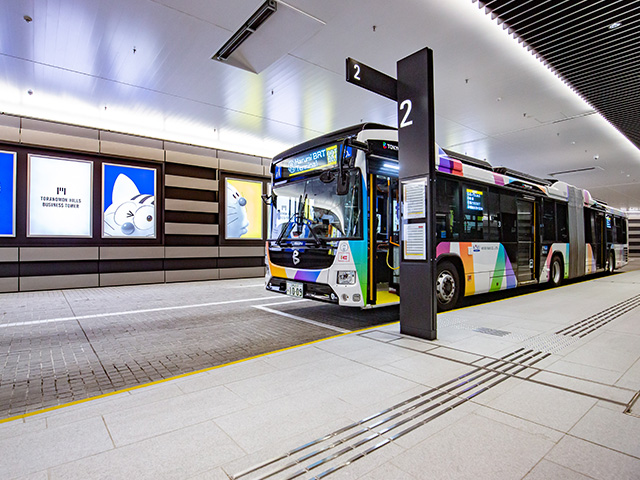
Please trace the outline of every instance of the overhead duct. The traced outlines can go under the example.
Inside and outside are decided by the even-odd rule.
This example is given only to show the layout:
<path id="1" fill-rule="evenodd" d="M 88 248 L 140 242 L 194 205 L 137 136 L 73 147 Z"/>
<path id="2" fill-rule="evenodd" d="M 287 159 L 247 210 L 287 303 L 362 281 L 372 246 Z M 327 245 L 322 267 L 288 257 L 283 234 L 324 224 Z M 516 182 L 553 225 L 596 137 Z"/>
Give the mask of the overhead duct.
<path id="1" fill-rule="evenodd" d="M 293 50 L 297 48 L 314 35 L 325 25 L 325 21 L 284 2 L 273 0 L 265 1 L 215 54 L 212 59 L 233 67 L 254 73 L 260 73 Z M 244 0 L 240 5 L 252 3 L 252 0 Z M 277 15 L 272 15 L 277 11 Z"/>
<path id="2" fill-rule="evenodd" d="M 226 61 L 237 48 L 263 24 L 271 15 L 277 11 L 277 2 L 274 0 L 268 0 L 260 6 L 251 16 L 214 55 L 212 59 L 220 61 Z"/>

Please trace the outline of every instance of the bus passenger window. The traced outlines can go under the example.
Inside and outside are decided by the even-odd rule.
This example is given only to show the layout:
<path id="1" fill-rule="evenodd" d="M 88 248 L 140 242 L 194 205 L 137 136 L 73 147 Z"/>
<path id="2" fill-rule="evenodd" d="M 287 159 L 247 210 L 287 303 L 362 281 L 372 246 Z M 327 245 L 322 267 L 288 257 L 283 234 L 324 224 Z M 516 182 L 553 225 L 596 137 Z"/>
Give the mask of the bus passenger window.
<path id="1" fill-rule="evenodd" d="M 585 208 L 584 213 L 584 223 L 585 243 L 590 244 L 594 243 L 594 234 L 593 234 L 595 227 L 594 219 L 594 215 L 592 211 Z"/>
<path id="2" fill-rule="evenodd" d="M 543 240 L 550 242 L 556 241 L 556 223 L 555 206 L 555 202 L 554 202 L 545 198 L 543 206 Z"/>
<path id="3" fill-rule="evenodd" d="M 615 221 L 615 226 L 616 234 L 615 243 L 620 244 L 627 243 L 626 234 L 626 219 L 621 218 L 616 216 Z"/>
<path id="4" fill-rule="evenodd" d="M 507 194 L 501 194 L 500 199 L 501 221 L 501 241 L 504 243 L 517 242 L 517 219 L 516 200 L 515 196 Z"/>
<path id="5" fill-rule="evenodd" d="M 460 209 L 459 190 L 459 186 L 458 182 L 439 177 L 436 181 L 436 231 L 438 240 L 458 240 L 460 235 L 459 215 Z"/>
<path id="6" fill-rule="evenodd" d="M 484 199 L 485 191 L 477 187 L 465 187 L 463 191 L 464 195 L 463 226 L 463 240 L 473 241 L 484 240 L 484 226 L 485 204 Z"/>
<path id="7" fill-rule="evenodd" d="M 557 221 L 558 241 L 565 243 L 569 243 L 568 222 L 568 209 L 567 204 L 561 203 L 557 203 L 556 207 Z"/>
<path id="8" fill-rule="evenodd" d="M 488 241 L 497 242 L 500 240 L 500 215 L 499 194 L 495 192 L 489 191 L 487 194 L 487 198 L 485 214 L 485 236 Z"/>

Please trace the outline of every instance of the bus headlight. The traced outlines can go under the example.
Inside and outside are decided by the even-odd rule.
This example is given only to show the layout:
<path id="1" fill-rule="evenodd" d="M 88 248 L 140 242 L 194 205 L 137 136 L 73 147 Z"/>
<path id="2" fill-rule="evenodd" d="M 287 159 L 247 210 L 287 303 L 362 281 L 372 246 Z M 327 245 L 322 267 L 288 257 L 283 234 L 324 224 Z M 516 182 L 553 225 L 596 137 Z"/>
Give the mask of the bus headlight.
<path id="1" fill-rule="evenodd" d="M 352 285 L 356 283 L 356 271 L 338 271 L 337 278 L 337 283 L 340 285 Z"/>

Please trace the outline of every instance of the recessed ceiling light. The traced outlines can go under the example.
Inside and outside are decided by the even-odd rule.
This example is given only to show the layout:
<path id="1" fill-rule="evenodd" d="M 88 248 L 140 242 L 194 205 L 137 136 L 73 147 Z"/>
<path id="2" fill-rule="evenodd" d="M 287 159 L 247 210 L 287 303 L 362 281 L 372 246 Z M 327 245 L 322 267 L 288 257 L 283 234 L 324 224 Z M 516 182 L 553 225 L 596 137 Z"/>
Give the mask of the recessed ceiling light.
<path id="1" fill-rule="evenodd" d="M 608 28 L 611 30 L 620 27 L 622 24 L 619 22 L 615 22 L 611 24 L 610 24 Z"/>

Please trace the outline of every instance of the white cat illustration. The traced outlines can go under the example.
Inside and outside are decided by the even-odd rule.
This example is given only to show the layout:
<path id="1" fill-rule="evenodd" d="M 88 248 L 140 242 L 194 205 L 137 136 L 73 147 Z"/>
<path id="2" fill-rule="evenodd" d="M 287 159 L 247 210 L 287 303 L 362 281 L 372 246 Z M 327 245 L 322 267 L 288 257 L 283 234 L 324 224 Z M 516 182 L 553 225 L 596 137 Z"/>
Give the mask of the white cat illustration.
<path id="1" fill-rule="evenodd" d="M 247 201 L 234 186 L 227 182 L 226 187 L 226 212 L 227 216 L 226 223 L 226 234 L 227 238 L 239 238 L 248 232 L 249 222 L 246 207 Z"/>
<path id="2" fill-rule="evenodd" d="M 155 233 L 155 196 L 141 194 L 133 181 L 127 175 L 119 174 L 114 183 L 112 195 L 112 203 L 104 212 L 103 237 L 153 237 Z"/>

